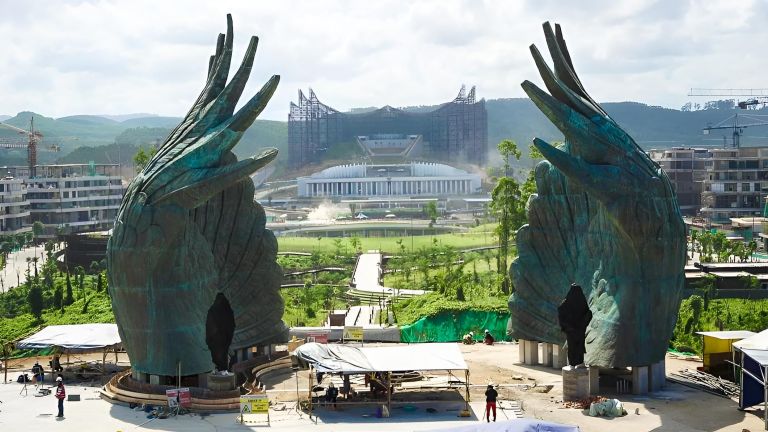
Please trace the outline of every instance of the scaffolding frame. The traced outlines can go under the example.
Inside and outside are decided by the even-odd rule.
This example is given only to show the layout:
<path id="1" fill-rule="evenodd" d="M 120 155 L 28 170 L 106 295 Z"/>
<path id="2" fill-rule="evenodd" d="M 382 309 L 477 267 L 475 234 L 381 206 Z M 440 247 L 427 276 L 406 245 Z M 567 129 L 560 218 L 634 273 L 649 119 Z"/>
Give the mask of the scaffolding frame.
<path id="1" fill-rule="evenodd" d="M 476 89 L 474 85 L 468 93 L 463 84 L 458 95 L 452 100 L 433 109 L 400 109 L 389 106 L 360 113 L 343 113 L 321 102 L 313 90 L 309 89 L 309 98 L 299 89 L 297 103 L 291 102 L 288 120 L 288 139 L 289 167 L 296 169 L 308 164 L 320 162 L 330 146 L 344 142 L 354 143 L 358 137 L 379 134 L 423 135 L 424 144 L 423 157 L 450 162 L 462 162 L 484 165 L 487 160 L 487 112 L 484 99 L 476 100 Z"/>

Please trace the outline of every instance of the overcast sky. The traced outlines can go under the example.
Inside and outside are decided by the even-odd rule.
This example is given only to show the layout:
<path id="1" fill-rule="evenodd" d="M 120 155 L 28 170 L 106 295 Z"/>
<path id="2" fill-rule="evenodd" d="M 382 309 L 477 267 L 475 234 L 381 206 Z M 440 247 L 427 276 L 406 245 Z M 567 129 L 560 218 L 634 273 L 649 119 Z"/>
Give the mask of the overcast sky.
<path id="1" fill-rule="evenodd" d="M 52 117 L 80 114 L 118 114 L 142 112 L 179 116 L 185 113 L 204 83 L 208 59 L 214 48 L 217 34 L 226 30 L 225 13 L 233 13 L 235 34 L 233 69 L 237 66 L 251 34 L 261 38 L 246 97 L 256 92 L 268 77 L 278 73 L 283 80 L 262 118 L 286 120 L 290 101 L 297 101 L 297 90 L 312 87 L 323 102 L 340 110 L 364 106 L 437 104 L 452 99 L 462 84 L 476 85 L 478 97 L 493 98 L 523 97 L 519 84 L 526 78 L 540 83 L 527 47 L 533 42 L 545 52 L 542 21 L 561 22 L 577 72 L 596 101 L 633 101 L 678 108 L 691 99 L 686 96 L 690 87 L 768 88 L 768 1 L 597 0 L 413 1 L 162 1 L 154 0 L 90 1 L 0 0 L 0 114 L 12 115 L 27 109 Z"/>

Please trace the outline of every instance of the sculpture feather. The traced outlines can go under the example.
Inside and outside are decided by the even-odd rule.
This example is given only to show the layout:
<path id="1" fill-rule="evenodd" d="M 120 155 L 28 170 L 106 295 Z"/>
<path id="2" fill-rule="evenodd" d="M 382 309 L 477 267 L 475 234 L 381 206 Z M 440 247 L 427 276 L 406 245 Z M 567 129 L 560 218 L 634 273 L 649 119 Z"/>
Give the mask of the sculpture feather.
<path id="1" fill-rule="evenodd" d="M 562 344 L 565 338 L 557 322 L 557 308 L 572 282 L 584 287 L 593 315 L 586 337 L 586 362 L 591 365 L 613 367 L 649 365 L 663 360 L 676 320 L 684 281 L 685 249 L 685 229 L 672 186 L 667 176 L 619 125 L 588 95 L 576 73 L 559 26 L 553 31 L 548 22 L 543 27 L 555 71 L 551 70 L 535 46 L 531 46 L 532 55 L 549 94 L 527 80 L 521 85 L 534 103 L 565 136 L 565 146 L 557 148 L 537 138 L 533 143 L 546 159 L 537 165 L 535 173 L 537 192 L 528 203 L 528 224 L 518 230 L 516 240 L 519 255 L 510 268 L 515 290 L 509 300 L 510 315 L 509 331 L 514 338 Z"/>
<path id="2" fill-rule="evenodd" d="M 109 289 L 120 334 L 135 369 L 146 373 L 164 375 L 191 375 L 228 367 L 230 350 L 284 339 L 288 332 L 282 320 L 283 302 L 279 292 L 283 272 L 276 263 L 277 243 L 272 233 L 265 228 L 266 219 L 262 207 L 253 201 L 254 186 L 249 176 L 276 158 L 277 149 L 268 149 L 256 156 L 239 161 L 231 151 L 274 93 L 280 77 L 274 75 L 255 96 L 235 114 L 235 108 L 250 74 L 259 40 L 253 36 L 240 68 L 227 85 L 233 45 L 232 18 L 227 15 L 227 35 L 219 35 L 215 54 L 210 60 L 206 85 L 188 113 L 129 186 L 120 209 L 108 247 Z"/>

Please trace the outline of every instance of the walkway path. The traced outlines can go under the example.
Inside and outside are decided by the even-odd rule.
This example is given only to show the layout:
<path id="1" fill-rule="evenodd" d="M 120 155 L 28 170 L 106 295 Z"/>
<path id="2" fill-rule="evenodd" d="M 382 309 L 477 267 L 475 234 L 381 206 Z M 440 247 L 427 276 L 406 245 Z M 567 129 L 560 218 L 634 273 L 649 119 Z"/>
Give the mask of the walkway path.
<path id="1" fill-rule="evenodd" d="M 26 282 L 26 278 L 25 274 L 28 267 L 27 258 L 31 259 L 38 256 L 38 271 L 41 271 L 46 258 L 44 246 L 23 248 L 19 251 L 9 254 L 7 263 L 0 273 L 0 286 L 4 291 L 21 285 Z M 29 263 L 30 270 L 34 273 L 34 263 Z"/>
<path id="2" fill-rule="evenodd" d="M 386 298 L 396 295 L 399 297 L 411 297 L 424 294 L 424 290 L 402 289 L 396 289 L 382 286 L 380 282 L 382 257 L 381 253 L 377 251 L 370 251 L 360 255 L 353 273 L 352 280 L 352 287 L 350 294 L 371 299 Z"/>

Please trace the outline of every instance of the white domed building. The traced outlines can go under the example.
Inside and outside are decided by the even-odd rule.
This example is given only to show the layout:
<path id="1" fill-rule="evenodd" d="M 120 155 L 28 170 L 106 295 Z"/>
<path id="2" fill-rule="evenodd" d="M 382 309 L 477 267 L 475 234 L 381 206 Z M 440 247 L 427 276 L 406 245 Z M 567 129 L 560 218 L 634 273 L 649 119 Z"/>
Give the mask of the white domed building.
<path id="1" fill-rule="evenodd" d="M 444 164 L 420 162 L 412 162 L 405 164 L 351 164 L 331 167 L 306 177 L 301 177 L 297 179 L 299 197 L 313 198 L 322 197 L 438 197 L 467 196 L 481 193 L 481 176 Z"/>

